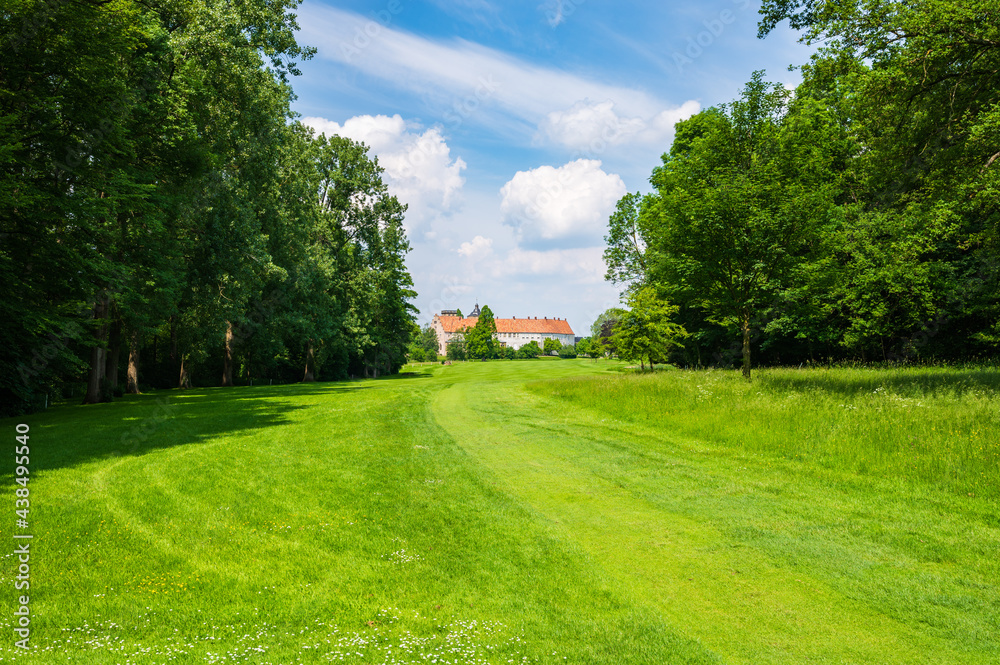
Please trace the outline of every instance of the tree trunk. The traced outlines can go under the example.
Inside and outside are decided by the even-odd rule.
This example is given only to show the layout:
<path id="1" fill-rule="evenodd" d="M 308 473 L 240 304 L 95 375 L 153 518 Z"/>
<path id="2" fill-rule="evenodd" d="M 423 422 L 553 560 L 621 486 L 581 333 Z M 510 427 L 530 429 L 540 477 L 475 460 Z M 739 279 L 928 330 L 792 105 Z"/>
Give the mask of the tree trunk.
<path id="1" fill-rule="evenodd" d="M 179 380 L 178 387 L 182 389 L 186 389 L 191 387 L 191 378 L 187 367 L 186 366 L 186 356 L 182 354 L 180 359 Z"/>
<path id="2" fill-rule="evenodd" d="M 97 296 L 93 309 L 93 317 L 98 323 L 94 331 L 94 345 L 91 349 L 90 368 L 86 395 L 83 404 L 94 404 L 102 401 L 106 367 L 106 350 L 105 345 L 107 340 L 108 330 L 106 321 L 109 303 L 109 298 L 106 293 L 102 293 Z"/>
<path id="3" fill-rule="evenodd" d="M 122 340 L 122 323 L 120 319 L 115 319 L 110 327 L 109 348 L 106 361 L 106 382 L 109 390 L 114 391 L 118 385 L 118 372 Z"/>
<path id="4" fill-rule="evenodd" d="M 750 341 L 750 314 L 745 312 L 742 318 L 741 325 L 743 335 L 742 352 L 743 362 L 742 369 L 742 373 L 749 383 L 751 380 L 751 364 Z"/>
<path id="5" fill-rule="evenodd" d="M 138 383 L 138 368 L 140 355 L 139 338 L 138 330 L 132 330 L 130 334 L 128 363 L 127 372 L 126 391 L 130 394 L 140 394 Z"/>
<path id="6" fill-rule="evenodd" d="M 313 344 L 313 339 L 308 339 L 305 357 L 305 366 L 303 382 L 315 382 L 315 377 L 314 369 L 315 361 L 315 350 Z"/>
<path id="7" fill-rule="evenodd" d="M 177 323 L 176 316 L 170 316 L 170 359 L 172 363 L 176 363 L 178 359 Z"/>
<path id="8" fill-rule="evenodd" d="M 224 364 L 222 380 L 222 386 L 228 387 L 233 385 L 233 365 L 232 356 L 233 330 L 231 322 L 227 321 L 227 327 L 225 336 L 224 351 Z"/>

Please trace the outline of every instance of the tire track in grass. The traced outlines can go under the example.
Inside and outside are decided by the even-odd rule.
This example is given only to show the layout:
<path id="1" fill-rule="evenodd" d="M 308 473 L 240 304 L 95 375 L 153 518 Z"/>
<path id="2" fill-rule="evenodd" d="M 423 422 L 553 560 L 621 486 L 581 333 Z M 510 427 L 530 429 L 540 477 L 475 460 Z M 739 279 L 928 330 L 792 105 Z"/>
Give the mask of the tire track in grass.
<path id="1" fill-rule="evenodd" d="M 565 411 L 553 413 L 530 407 L 537 397 L 523 391 L 517 383 L 457 383 L 438 394 L 433 403 L 435 418 L 459 445 L 504 482 L 508 491 L 550 521 L 555 532 L 578 545 L 621 584 L 623 594 L 660 612 L 668 622 L 732 663 L 958 663 L 970 661 L 915 630 L 844 596 L 805 572 L 779 568 L 762 553 L 731 541 L 714 526 L 660 509 L 630 492 L 627 486 L 600 477 L 572 457 L 581 440 L 622 437 L 622 423 L 611 429 L 576 421 Z M 532 424 L 559 425 L 566 434 L 557 436 Z M 503 403 L 503 417 L 490 412 L 497 403 Z"/>

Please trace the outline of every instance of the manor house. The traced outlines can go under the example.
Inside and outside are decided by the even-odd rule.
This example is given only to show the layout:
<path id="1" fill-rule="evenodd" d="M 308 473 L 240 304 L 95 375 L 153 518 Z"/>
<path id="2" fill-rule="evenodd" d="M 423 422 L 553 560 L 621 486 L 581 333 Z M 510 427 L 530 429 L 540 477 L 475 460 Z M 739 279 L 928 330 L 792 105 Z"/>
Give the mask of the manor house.
<path id="1" fill-rule="evenodd" d="M 520 318 L 514 317 L 509 319 L 494 318 L 497 330 L 496 337 L 502 346 L 508 346 L 517 349 L 531 341 L 536 341 L 540 347 L 544 347 L 544 340 L 548 338 L 557 340 L 564 345 L 572 345 L 575 341 L 575 335 L 566 319 L 544 317 L 540 320 L 536 317 Z M 478 303 L 469 317 L 461 318 L 456 310 L 445 310 L 433 316 L 432 325 L 436 332 L 439 343 L 439 355 L 446 355 L 446 345 L 460 330 L 473 327 L 478 321 L 480 310 Z"/>

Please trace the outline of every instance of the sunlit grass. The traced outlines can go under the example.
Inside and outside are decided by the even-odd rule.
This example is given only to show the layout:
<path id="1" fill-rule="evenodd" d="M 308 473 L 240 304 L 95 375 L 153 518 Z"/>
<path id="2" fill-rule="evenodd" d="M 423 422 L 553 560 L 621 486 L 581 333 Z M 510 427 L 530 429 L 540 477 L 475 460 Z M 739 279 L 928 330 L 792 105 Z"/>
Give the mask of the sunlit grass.
<path id="1" fill-rule="evenodd" d="M 716 662 L 693 642 L 673 633 L 655 613 L 622 601 L 597 569 L 577 557 L 492 482 L 434 421 L 427 404 L 432 396 L 453 383 L 440 364 L 430 374 L 337 384 L 173 391 L 89 407 L 66 405 L 31 417 L 32 475 L 31 654 L 18 653 L 11 640 L 15 592 L 0 595 L 0 662 L 39 663 L 428 663 L 621 662 L 630 653 L 644 654 L 638 662 L 659 663 L 666 654 L 682 663 Z M 9 556 L 0 570 L 0 585 L 12 591 L 15 566 Z M 13 504 L 12 466 L 4 472 L 2 494 Z M 508 381 L 529 364 L 510 362 Z M 591 372 L 592 368 L 561 366 L 571 373 Z M 1 527 L 10 543 L 11 520 Z M 12 433 L 15 421 L 5 420 L 1 426 Z"/>
<path id="2" fill-rule="evenodd" d="M 936 484 L 956 492 L 995 498 L 1000 496 L 1000 369 L 907 368 L 903 369 L 836 368 L 832 369 L 758 369 L 751 384 L 732 371 L 667 371 L 561 379 L 555 383 L 534 384 L 535 391 L 556 395 L 574 405 L 597 408 L 616 418 L 653 423 L 667 431 L 686 434 L 728 449 L 766 454 L 834 470 Z"/>
<path id="3" fill-rule="evenodd" d="M 32 655 L 13 649 L 14 592 L 0 596 L 0 661 L 27 663 L 452 663 L 925 663 L 984 663 L 1000 661 L 1000 524 L 995 496 L 997 423 L 995 370 L 762 370 L 752 385 L 730 372 L 624 373 L 616 362 L 548 360 L 415 366 L 405 376 L 334 384 L 173 391 L 94 406 L 64 405 L 31 417 Z M 0 555 L 0 585 L 12 589 L 13 558 Z M 13 500 L 12 468 L 0 470 L 1 494 Z M 935 468 L 934 450 L 951 455 Z"/>

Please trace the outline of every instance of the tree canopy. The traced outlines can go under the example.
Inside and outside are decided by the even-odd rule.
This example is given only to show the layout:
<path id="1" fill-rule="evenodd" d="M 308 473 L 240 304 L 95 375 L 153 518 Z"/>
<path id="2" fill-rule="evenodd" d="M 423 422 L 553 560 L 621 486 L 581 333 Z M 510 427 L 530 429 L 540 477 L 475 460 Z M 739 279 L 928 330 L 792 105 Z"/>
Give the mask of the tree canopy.
<path id="1" fill-rule="evenodd" d="M 669 352 L 686 334 L 684 328 L 670 319 L 679 309 L 670 305 L 650 286 L 645 286 L 632 292 L 628 298 L 629 310 L 623 314 L 614 329 L 612 340 L 619 358 L 631 361 L 638 360 L 642 369 L 647 361 L 652 370 L 656 362 L 665 362 Z"/>
<path id="2" fill-rule="evenodd" d="M 401 224 L 406 208 L 387 192 L 380 167 L 364 146 L 341 137 L 318 137 L 292 118 L 290 80 L 314 50 L 296 44 L 295 0 L 234 5 L 192 0 L 156 5 L 131 1 L 60 3 L 30 0 L 7 7 L 0 17 L 0 269 L 7 313 L 0 325 L 0 401 L 8 414 L 39 408 L 46 395 L 73 394 L 85 383 L 85 401 L 96 402 L 146 386 L 164 387 L 389 373 L 399 369 L 413 333 L 412 281 L 403 262 L 410 248 Z"/>
<path id="3" fill-rule="evenodd" d="M 496 357 L 499 346 L 496 336 L 497 331 L 494 316 L 489 307 L 484 305 L 481 310 L 475 325 L 465 333 L 465 340 L 466 348 L 469 358 L 478 359 L 491 359 Z"/>
<path id="4" fill-rule="evenodd" d="M 1000 340 L 1000 246 L 1000 130 L 1000 8 L 985 0 L 864 1 L 764 0 L 760 27 L 762 38 L 785 19 L 819 50 L 801 69 L 803 81 L 793 92 L 766 82 L 758 72 L 734 102 L 710 108 L 676 125 L 675 141 L 652 176 L 653 194 L 625 196 L 608 222 L 607 277 L 630 293 L 649 285 L 662 290 L 678 308 L 672 319 L 690 333 L 674 356 L 691 364 L 740 364 L 749 377 L 752 352 L 766 364 L 836 358 L 889 361 L 994 357 Z"/>

